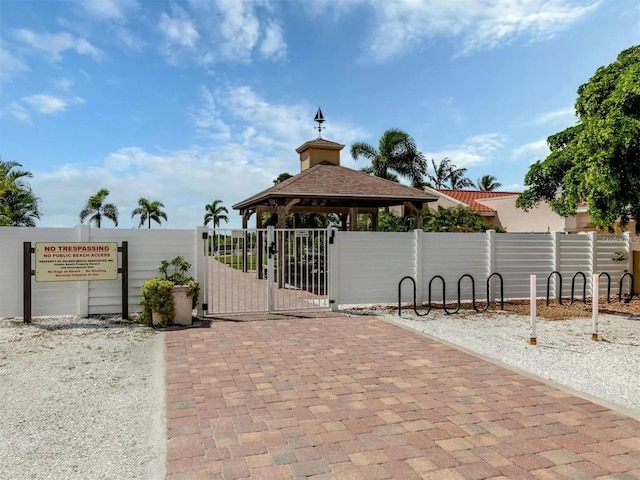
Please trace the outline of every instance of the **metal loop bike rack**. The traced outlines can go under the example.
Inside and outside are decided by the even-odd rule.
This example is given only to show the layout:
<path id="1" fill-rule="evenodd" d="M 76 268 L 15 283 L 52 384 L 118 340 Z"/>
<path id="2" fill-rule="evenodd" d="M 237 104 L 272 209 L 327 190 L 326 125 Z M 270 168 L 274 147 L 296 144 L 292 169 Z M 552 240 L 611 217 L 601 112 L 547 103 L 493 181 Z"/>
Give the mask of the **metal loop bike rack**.
<path id="1" fill-rule="evenodd" d="M 430 279 L 428 286 L 428 300 L 426 312 L 420 314 L 417 309 L 417 285 L 415 279 L 411 276 L 406 276 L 401 279 L 398 286 L 398 315 L 401 316 L 402 310 L 402 285 L 406 279 L 410 280 L 413 286 L 413 310 L 416 315 L 420 317 L 428 315 L 432 308 L 432 285 L 435 280 L 441 280 L 443 291 L 442 303 L 445 314 L 457 314 L 461 309 L 462 304 L 461 295 L 461 283 L 464 278 L 468 278 L 471 280 L 472 294 L 472 306 L 475 311 L 479 313 L 485 312 L 489 308 L 490 300 L 490 284 L 492 277 L 497 276 L 500 280 L 500 309 L 504 311 L 504 281 L 501 274 L 494 272 L 488 277 L 486 282 L 487 288 L 487 299 L 486 306 L 482 309 L 477 306 L 475 294 L 475 278 L 470 274 L 464 274 L 459 278 L 457 286 L 458 299 L 457 300 L 457 307 L 451 311 L 446 308 L 446 280 L 440 275 L 436 275 Z"/>
<path id="2" fill-rule="evenodd" d="M 471 280 L 472 292 L 472 307 L 476 312 L 480 312 L 479 311 L 476 305 L 475 292 L 475 280 L 471 274 L 463 274 L 459 279 L 457 285 L 457 292 L 458 296 L 456 309 L 449 313 L 455 314 L 459 312 L 461 308 L 461 283 L 464 278 L 468 278 Z M 446 304 L 444 307 L 446 312 Z"/>
<path id="3" fill-rule="evenodd" d="M 583 282 L 583 298 L 582 302 L 586 304 L 586 276 L 583 272 L 579 271 L 574 274 L 572 278 L 571 292 L 570 303 L 571 306 L 574 302 L 575 281 L 577 276 L 582 276 Z"/>
<path id="4" fill-rule="evenodd" d="M 490 281 L 493 276 L 497 276 L 500 281 L 500 294 L 501 304 L 500 309 L 504 311 L 504 283 L 502 275 L 498 272 L 494 272 L 488 277 L 486 282 L 487 298 L 486 304 L 484 308 L 476 311 L 483 312 L 488 310 L 490 303 Z"/>
<path id="5" fill-rule="evenodd" d="M 402 309 L 401 298 L 401 291 L 402 283 L 408 279 L 412 281 L 413 287 L 413 309 L 416 316 L 426 316 L 430 312 L 431 306 L 430 301 L 428 307 L 427 312 L 423 314 L 418 313 L 416 304 L 417 294 L 416 290 L 417 290 L 416 282 L 414 278 L 410 276 L 404 276 L 400 281 L 398 287 L 398 315 L 401 316 Z"/>
<path id="6" fill-rule="evenodd" d="M 604 275 L 607 277 L 607 303 L 611 303 L 610 297 L 611 291 L 611 277 L 609 273 L 605 272 L 601 272 L 598 276 L 598 278 L 599 278 Z M 599 295 L 599 292 L 592 292 L 592 298 L 593 296 L 594 295 Z"/>
<path id="7" fill-rule="evenodd" d="M 562 277 L 561 272 L 553 270 L 549 275 L 547 279 L 546 296 L 546 306 L 549 306 L 550 300 L 550 283 L 551 277 L 556 273 L 559 279 L 559 290 L 560 294 L 557 298 L 559 302 L 560 305 L 563 305 L 562 300 Z"/>
<path id="8" fill-rule="evenodd" d="M 629 285 L 629 295 L 632 299 L 633 295 L 633 290 L 634 278 L 633 274 L 629 272 L 625 272 L 621 277 L 619 285 L 619 291 L 618 302 L 622 301 L 622 291 L 624 280 L 627 276 L 630 280 Z"/>
<path id="9" fill-rule="evenodd" d="M 451 314 L 455 312 L 449 312 L 446 307 L 446 283 L 443 277 L 439 275 L 434 275 L 429 282 L 428 287 L 428 307 L 427 314 L 432 308 L 431 304 L 432 282 L 437 279 L 440 279 L 442 282 L 443 294 L 443 298 L 442 303 L 445 314 Z"/>

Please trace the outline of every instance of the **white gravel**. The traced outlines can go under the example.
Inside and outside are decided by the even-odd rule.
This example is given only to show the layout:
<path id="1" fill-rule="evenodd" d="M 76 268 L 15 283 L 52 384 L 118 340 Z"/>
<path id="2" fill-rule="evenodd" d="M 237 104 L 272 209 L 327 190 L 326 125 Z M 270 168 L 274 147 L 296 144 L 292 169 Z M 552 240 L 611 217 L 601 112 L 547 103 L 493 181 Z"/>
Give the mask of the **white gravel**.
<path id="1" fill-rule="evenodd" d="M 635 417 L 640 417 L 640 318 L 609 315 L 600 315 L 599 320 L 600 341 L 592 341 L 592 319 L 552 321 L 537 318 L 537 345 L 530 345 L 530 323 L 528 317 L 495 312 L 480 314 L 469 312 L 447 316 L 440 311 L 434 309 L 426 316 L 417 318 L 412 310 L 403 310 L 400 318 L 396 311 L 379 309 L 353 310 L 344 309 L 345 313 L 377 315 L 390 321 L 425 333 L 546 379 L 598 398 L 620 407 Z"/>
<path id="2" fill-rule="evenodd" d="M 108 479 L 119 480 L 164 478 L 165 462 L 163 336 L 146 327 L 116 318 L 47 317 L 34 319 L 33 324 L 25 325 L 18 319 L 0 319 L 0 480 L 38 479 Z"/>

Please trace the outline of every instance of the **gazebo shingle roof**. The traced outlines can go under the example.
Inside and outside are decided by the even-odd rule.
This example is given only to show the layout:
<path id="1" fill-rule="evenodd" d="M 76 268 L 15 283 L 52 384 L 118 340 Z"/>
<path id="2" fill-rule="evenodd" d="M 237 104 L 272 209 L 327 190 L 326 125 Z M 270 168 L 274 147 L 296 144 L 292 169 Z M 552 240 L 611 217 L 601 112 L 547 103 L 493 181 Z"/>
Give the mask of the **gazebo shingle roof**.
<path id="1" fill-rule="evenodd" d="M 435 196 L 420 189 L 409 187 L 395 182 L 337 165 L 318 164 L 276 185 L 242 201 L 234 205 L 233 208 L 243 210 L 263 203 L 269 198 L 293 198 L 307 199 L 342 200 L 352 199 L 366 202 L 371 205 L 388 206 L 400 204 L 405 201 L 420 202 L 428 202 L 438 200 Z"/>

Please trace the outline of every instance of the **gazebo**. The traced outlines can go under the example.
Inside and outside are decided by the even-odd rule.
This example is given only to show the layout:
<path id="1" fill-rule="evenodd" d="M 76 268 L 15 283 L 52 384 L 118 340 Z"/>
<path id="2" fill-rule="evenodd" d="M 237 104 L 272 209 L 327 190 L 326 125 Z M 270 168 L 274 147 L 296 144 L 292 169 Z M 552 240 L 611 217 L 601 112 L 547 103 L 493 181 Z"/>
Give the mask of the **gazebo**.
<path id="1" fill-rule="evenodd" d="M 340 161 L 340 153 L 344 145 L 319 137 L 313 140 L 308 141 L 296 149 L 300 159 L 300 173 L 272 187 L 262 191 L 232 206 L 242 215 L 243 228 L 247 228 L 251 216 L 256 213 L 256 228 L 263 228 L 263 213 L 273 213 L 277 215 L 277 228 L 284 228 L 287 215 L 291 213 L 311 213 L 336 214 L 340 218 L 342 230 L 357 230 L 357 214 L 366 214 L 371 216 L 373 230 L 378 230 L 378 213 L 382 207 L 404 206 L 404 211 L 416 217 L 416 228 L 422 228 L 422 218 L 420 214 L 426 203 L 437 201 L 437 197 L 424 191 L 341 166 Z"/>

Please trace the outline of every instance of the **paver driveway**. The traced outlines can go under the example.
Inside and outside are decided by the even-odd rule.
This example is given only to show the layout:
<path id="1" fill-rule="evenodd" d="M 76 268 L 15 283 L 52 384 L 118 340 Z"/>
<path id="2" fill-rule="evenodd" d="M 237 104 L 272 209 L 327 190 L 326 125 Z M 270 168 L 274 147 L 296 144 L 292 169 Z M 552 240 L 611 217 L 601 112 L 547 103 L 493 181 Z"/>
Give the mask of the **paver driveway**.
<path id="1" fill-rule="evenodd" d="M 300 317 L 280 315 L 280 319 L 245 322 L 213 322 L 210 328 L 167 332 L 166 338 L 168 479 L 285 479 L 294 478 L 327 479 L 535 479 L 640 479 L 640 422 L 419 334 L 371 317 L 348 317 L 327 313 L 316 313 Z"/>

